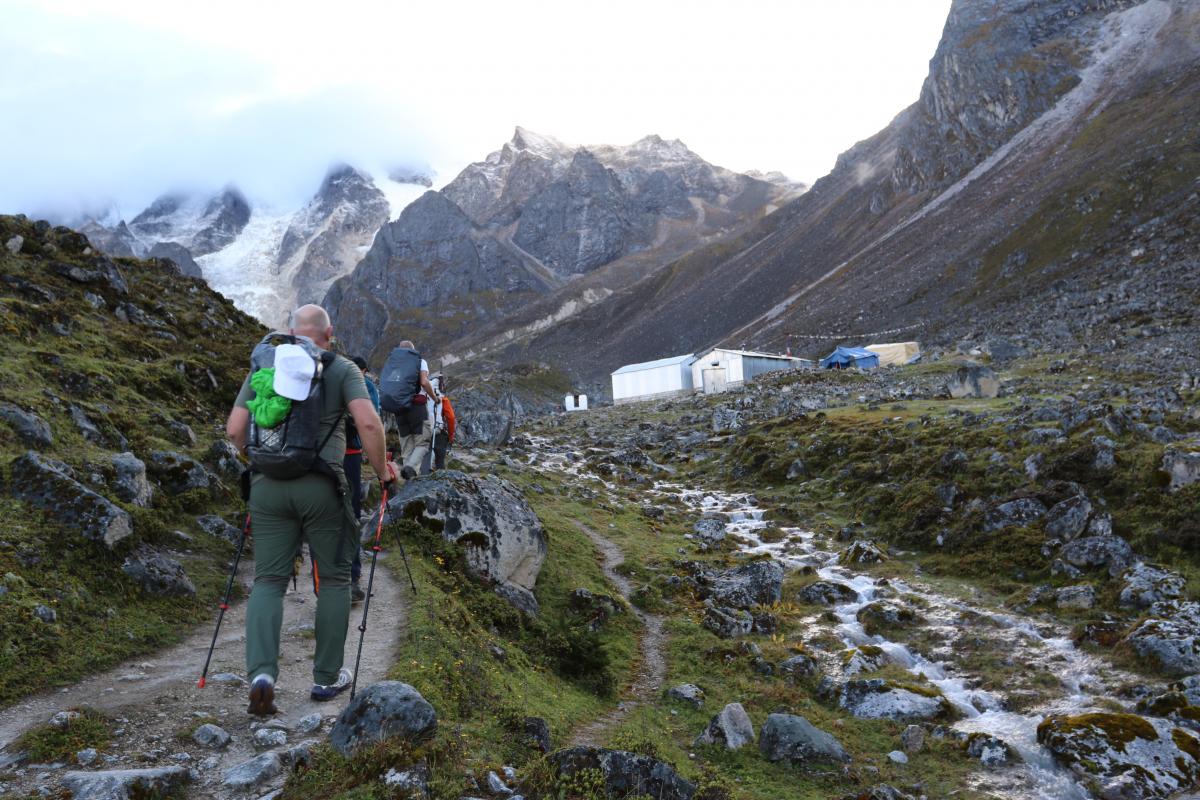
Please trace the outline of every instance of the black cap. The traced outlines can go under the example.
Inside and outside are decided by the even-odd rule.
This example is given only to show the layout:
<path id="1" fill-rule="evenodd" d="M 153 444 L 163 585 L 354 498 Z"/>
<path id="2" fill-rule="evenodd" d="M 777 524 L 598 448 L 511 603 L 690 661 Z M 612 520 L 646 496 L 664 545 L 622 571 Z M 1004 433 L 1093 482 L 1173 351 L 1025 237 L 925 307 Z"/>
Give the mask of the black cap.
<path id="1" fill-rule="evenodd" d="M 360 356 L 355 356 L 350 360 L 362 371 L 367 371 L 368 367 L 366 360 Z"/>

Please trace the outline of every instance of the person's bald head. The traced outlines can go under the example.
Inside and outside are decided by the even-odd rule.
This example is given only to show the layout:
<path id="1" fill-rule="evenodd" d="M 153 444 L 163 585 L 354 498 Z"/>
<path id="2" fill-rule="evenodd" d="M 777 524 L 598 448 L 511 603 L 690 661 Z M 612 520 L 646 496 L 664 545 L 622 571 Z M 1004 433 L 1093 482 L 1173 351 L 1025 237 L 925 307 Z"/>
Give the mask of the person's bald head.
<path id="1" fill-rule="evenodd" d="M 410 340 L 405 339 L 399 342 L 398 347 L 415 350 L 415 344 Z"/>
<path id="2" fill-rule="evenodd" d="M 296 309 L 292 315 L 290 332 L 295 335 L 304 336 L 310 339 L 321 348 L 326 349 L 330 346 L 333 331 L 329 315 L 320 305 L 310 304 Z"/>

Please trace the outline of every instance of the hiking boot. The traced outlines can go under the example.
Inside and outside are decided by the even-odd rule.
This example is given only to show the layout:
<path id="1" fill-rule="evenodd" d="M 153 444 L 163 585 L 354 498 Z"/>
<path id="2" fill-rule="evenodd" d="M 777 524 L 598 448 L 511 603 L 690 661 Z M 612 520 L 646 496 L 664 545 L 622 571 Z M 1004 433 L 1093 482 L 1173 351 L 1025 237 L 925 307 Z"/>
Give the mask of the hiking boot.
<path id="1" fill-rule="evenodd" d="M 268 716 L 276 714 L 277 710 L 274 704 L 274 680 L 267 675 L 258 675 L 252 682 L 250 687 L 248 713 L 257 716 Z"/>
<path id="2" fill-rule="evenodd" d="M 400 474 L 402 478 L 406 481 L 412 480 L 416 475 L 416 471 L 410 466 L 405 465 L 402 469 Z"/>
<path id="3" fill-rule="evenodd" d="M 327 685 L 314 684 L 309 697 L 314 701 L 326 701 L 331 700 L 344 691 L 349 688 L 353 680 L 353 673 L 350 669 L 343 667 L 339 672 L 336 680 L 333 684 Z"/>
<path id="4" fill-rule="evenodd" d="M 358 582 L 353 582 L 351 586 L 351 599 L 352 603 L 360 603 L 364 601 L 366 597 L 366 593 L 360 586 Z"/>

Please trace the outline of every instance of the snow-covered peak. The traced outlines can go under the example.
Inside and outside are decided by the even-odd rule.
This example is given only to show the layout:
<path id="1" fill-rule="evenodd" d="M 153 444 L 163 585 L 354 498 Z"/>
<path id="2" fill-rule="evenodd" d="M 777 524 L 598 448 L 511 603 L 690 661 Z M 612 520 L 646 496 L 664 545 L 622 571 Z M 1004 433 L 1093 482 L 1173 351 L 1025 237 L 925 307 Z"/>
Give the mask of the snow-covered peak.
<path id="1" fill-rule="evenodd" d="M 579 148 L 564 143 L 556 138 L 531 131 L 518 125 L 509 144 L 515 151 L 527 151 L 545 158 L 554 159 L 560 159 L 567 156 Z"/>

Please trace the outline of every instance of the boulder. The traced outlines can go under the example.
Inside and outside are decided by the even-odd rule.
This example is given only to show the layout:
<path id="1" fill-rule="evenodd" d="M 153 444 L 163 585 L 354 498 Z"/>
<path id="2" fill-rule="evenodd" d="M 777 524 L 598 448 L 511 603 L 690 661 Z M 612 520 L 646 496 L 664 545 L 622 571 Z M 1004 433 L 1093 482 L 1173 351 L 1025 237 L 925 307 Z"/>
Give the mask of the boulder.
<path id="1" fill-rule="evenodd" d="M 957 399 L 968 398 L 995 398 L 999 396 L 1000 390 L 1000 382 L 995 372 L 988 367 L 979 365 L 965 365 L 959 367 L 947 381 L 945 388 L 946 392 L 953 398 Z"/>
<path id="2" fill-rule="evenodd" d="M 1168 448 L 1164 453 L 1161 467 L 1170 477 L 1170 491 L 1177 491 L 1200 480 L 1200 445 L 1194 442 L 1189 445 Z"/>
<path id="3" fill-rule="evenodd" d="M 877 563 L 887 560 L 887 555 L 872 542 L 865 540 L 856 540 L 838 556 L 838 563 L 844 566 L 860 565 Z"/>
<path id="4" fill-rule="evenodd" d="M 395 681 L 383 681 L 369 687 L 354 698 L 340 714 L 329 735 L 331 745 L 346 758 L 350 757 L 362 746 L 397 737 L 420 742 L 432 736 L 437 727 L 437 715 L 432 706 L 410 685 Z"/>
<path id="5" fill-rule="evenodd" d="M 411 518 L 439 530 L 444 537 L 465 547 L 468 569 L 475 577 L 492 582 L 506 590 L 500 594 L 522 610 L 536 612 L 537 604 L 532 591 L 547 550 L 546 536 L 541 522 L 514 486 L 496 477 L 476 477 L 452 470 L 441 470 L 436 473 L 406 482 L 388 503 L 388 514 Z"/>
<path id="6" fill-rule="evenodd" d="M 1119 598 L 1120 605 L 1127 608 L 1146 609 L 1160 602 L 1182 599 L 1186 588 L 1186 580 L 1179 574 L 1156 565 L 1138 562 L 1121 576 L 1122 586 Z"/>
<path id="7" fill-rule="evenodd" d="M 1045 530 L 1048 536 L 1065 541 L 1071 541 L 1084 533 L 1092 513 L 1092 505 L 1088 499 L 1081 495 L 1076 495 L 1060 502 L 1051 507 L 1046 516 Z"/>
<path id="8" fill-rule="evenodd" d="M 778 665 L 779 674 L 795 678 L 805 678 L 820 674 L 820 667 L 813 657 L 802 653 L 787 658 Z"/>
<path id="9" fill-rule="evenodd" d="M 983 530 L 989 532 L 1012 526 L 1027 526 L 1041 518 L 1046 514 L 1046 508 L 1040 501 L 1034 498 L 1019 498 L 992 506 L 984 513 Z"/>
<path id="10" fill-rule="evenodd" d="M 848 603 L 857 599 L 857 592 L 847 585 L 833 581 L 819 580 L 799 590 L 798 597 L 801 602 L 818 605 L 833 606 Z"/>
<path id="11" fill-rule="evenodd" d="M 236 545 L 242 537 L 243 531 L 216 515 L 203 515 L 196 518 L 196 522 L 204 532 L 212 536 L 224 539 Z"/>
<path id="12" fill-rule="evenodd" d="M 128 513 L 105 498 L 86 488 L 69 475 L 65 465 L 41 457 L 31 450 L 12 463 L 12 490 L 16 497 L 34 506 L 52 511 L 57 521 L 67 527 L 76 529 L 86 538 L 112 547 L 133 532 L 132 519 Z"/>
<path id="13" fill-rule="evenodd" d="M 882 718 L 900 721 L 929 720 L 950 716 L 952 708 L 948 700 L 935 688 L 912 684 L 898 684 L 882 679 L 856 679 L 845 682 L 838 694 L 839 705 L 858 718 Z"/>
<path id="14" fill-rule="evenodd" d="M 245 467 L 235 446 L 226 439 L 218 439 L 210 446 L 204 457 L 204 462 L 211 467 L 216 475 L 230 484 L 236 484 Z"/>
<path id="15" fill-rule="evenodd" d="M 691 705 L 698 710 L 703 707 L 705 694 L 703 689 L 694 684 L 686 683 L 671 688 L 667 690 L 666 695 L 669 699 L 673 699 Z"/>
<path id="16" fill-rule="evenodd" d="M 192 740 L 200 746 L 218 749 L 226 747 L 231 742 L 231 736 L 222 728 L 215 724 L 207 723 L 198 727 L 192 734 Z"/>
<path id="17" fill-rule="evenodd" d="M 53 443 L 53 436 L 50 426 L 39 415 L 24 410 L 15 405 L 8 403 L 0 403 L 0 418 L 6 421 L 25 445 L 41 450 L 51 447 Z"/>
<path id="18" fill-rule="evenodd" d="M 1174 691 L 1183 694 L 1190 705 L 1200 707 L 1200 675 L 1191 675 L 1181 680 L 1171 684 L 1170 688 Z"/>
<path id="19" fill-rule="evenodd" d="M 609 797 L 649 796 L 659 800 L 693 800 L 697 787 L 679 776 L 671 765 L 649 756 L 622 751 L 586 746 L 557 751 L 548 758 L 559 777 L 568 778 L 585 771 L 597 774 L 603 781 L 605 794 Z"/>
<path id="20" fill-rule="evenodd" d="M 206 469 L 197 461 L 181 453 L 169 451 L 153 451 L 148 466 L 150 472 L 168 494 L 176 495 L 191 491 L 210 488 L 210 477 Z"/>
<path id="21" fill-rule="evenodd" d="M 426 798 L 430 796 L 428 782 L 429 778 L 428 769 L 421 764 L 409 769 L 398 770 L 391 766 L 380 778 L 386 787 L 393 792 L 398 792 L 400 797 L 409 798 Z"/>
<path id="22" fill-rule="evenodd" d="M 878 600 L 867 604 L 858 610 L 855 617 L 862 625 L 865 632 L 870 635 L 885 634 L 894 628 L 911 626 L 920 620 L 919 616 L 909 607 L 893 600 Z"/>
<path id="23" fill-rule="evenodd" d="M 746 423 L 746 415 L 744 412 L 730 408 L 717 408 L 712 415 L 712 428 L 715 433 L 727 433 L 736 431 L 742 428 Z"/>
<path id="24" fill-rule="evenodd" d="M 1060 554 L 1061 559 L 1072 566 L 1082 569 L 1106 568 L 1111 575 L 1117 575 L 1124 571 L 1134 559 L 1132 548 L 1126 540 L 1115 536 L 1087 536 L 1073 541 L 1064 546 Z"/>
<path id="25" fill-rule="evenodd" d="M 1074 716 L 1052 716 L 1045 719 L 1037 728 L 1037 741 L 1047 748 L 1056 760 L 1093 788 L 1098 796 L 1115 800 L 1141 800 L 1145 798 L 1164 798 L 1193 787 L 1200 778 L 1200 739 L 1169 721 L 1119 713 L 1090 713 Z"/>
<path id="26" fill-rule="evenodd" d="M 771 605 L 780 601 L 785 570 L 781 562 L 773 560 L 757 561 L 719 573 L 709 579 L 701 595 L 730 608 L 747 609 L 762 605 Z"/>
<path id="27" fill-rule="evenodd" d="M 716 544 L 725 539 L 726 535 L 726 523 L 723 518 L 716 516 L 705 516 L 696 522 L 693 527 L 696 537 L 705 544 L 711 546 Z"/>
<path id="28" fill-rule="evenodd" d="M 253 732 L 252 739 L 254 746 L 259 749 L 269 749 L 284 746 L 287 742 L 287 734 L 285 730 L 271 727 L 262 727 Z"/>
<path id="29" fill-rule="evenodd" d="M 323 716 L 319 713 L 313 713 L 305 716 L 297 721 L 295 730 L 298 735 L 303 736 L 318 731 L 321 727 L 323 723 Z"/>
<path id="30" fill-rule="evenodd" d="M 195 596 L 196 590 L 180 563 L 143 544 L 127 557 L 122 566 L 122 571 L 139 585 L 144 591 L 161 596 Z"/>
<path id="31" fill-rule="evenodd" d="M 522 737 L 525 744 L 543 753 L 548 753 L 552 746 L 550 729 L 546 720 L 540 717 L 525 717 L 522 723 Z"/>
<path id="32" fill-rule="evenodd" d="M 140 507 L 150 507 L 153 495 L 153 489 L 146 475 L 146 464 L 130 452 L 124 452 L 110 456 L 115 474 L 112 488 L 119 498 Z"/>
<path id="33" fill-rule="evenodd" d="M 773 633 L 778 625 L 774 616 L 768 613 L 753 614 L 745 609 L 736 609 L 729 607 L 707 607 L 701 625 L 721 638 L 735 638 L 753 633 L 768 634 Z"/>
<path id="34" fill-rule="evenodd" d="M 976 733 L 969 736 L 967 742 L 967 754 L 971 757 L 977 759 L 986 767 L 996 767 L 1003 766 L 1008 763 L 1013 754 L 1009 745 L 1002 740 L 991 735 L 980 733 Z"/>
<path id="35" fill-rule="evenodd" d="M 695 740 L 694 745 L 719 745 L 728 750 L 735 750 L 753 742 L 755 737 L 754 726 L 741 703 L 729 703 L 711 719 L 707 727 Z"/>
<path id="36" fill-rule="evenodd" d="M 69 413 L 76 427 L 84 439 L 95 444 L 101 444 L 105 441 L 105 437 L 94 422 L 83 409 L 76 405 L 72 404 L 69 408 Z"/>
<path id="37" fill-rule="evenodd" d="M 1089 584 L 1080 584 L 1059 588 L 1055 594 L 1055 602 L 1057 607 L 1063 609 L 1075 609 L 1084 610 L 1093 608 L 1096 602 L 1096 593 L 1094 587 Z"/>
<path id="38" fill-rule="evenodd" d="M 226 786 L 243 792 L 247 792 L 282 774 L 285 764 L 277 751 L 269 751 L 260 754 L 246 761 L 240 763 L 226 770 L 223 775 L 222 783 Z"/>
<path id="39" fill-rule="evenodd" d="M 925 729 L 918 725 L 908 725 L 901 735 L 901 744 L 904 751 L 911 754 L 920 752 L 924 749 L 925 743 Z"/>
<path id="40" fill-rule="evenodd" d="M 857 648 L 853 648 L 845 652 L 842 657 L 843 665 L 843 673 L 848 676 L 878 670 L 890 663 L 891 659 L 882 648 L 872 645 L 863 645 Z"/>
<path id="41" fill-rule="evenodd" d="M 773 762 L 849 761 L 850 757 L 841 744 L 830 734 L 817 728 L 800 716 L 781 713 L 770 714 L 760 731 L 759 750 L 766 759 Z"/>
<path id="42" fill-rule="evenodd" d="M 1200 672 L 1200 603 L 1175 601 L 1156 604 L 1150 611 L 1151 616 L 1140 623 L 1124 637 L 1123 643 L 1143 658 L 1147 659 L 1169 676 L 1186 676 Z"/>
<path id="43" fill-rule="evenodd" d="M 69 771 L 61 778 L 61 784 L 74 800 L 133 800 L 137 798 L 173 795 L 192 778 L 189 770 L 181 765 L 157 768 L 102 771 Z"/>

